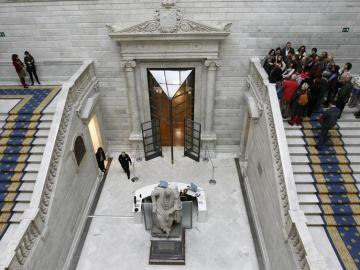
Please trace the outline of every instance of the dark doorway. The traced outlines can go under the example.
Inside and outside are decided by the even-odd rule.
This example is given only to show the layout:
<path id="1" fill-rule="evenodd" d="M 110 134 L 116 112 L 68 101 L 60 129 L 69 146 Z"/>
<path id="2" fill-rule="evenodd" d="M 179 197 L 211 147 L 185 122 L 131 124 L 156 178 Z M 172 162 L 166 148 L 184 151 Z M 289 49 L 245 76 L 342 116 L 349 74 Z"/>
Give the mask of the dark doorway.
<path id="1" fill-rule="evenodd" d="M 175 69 L 170 68 L 170 69 L 147 69 L 150 104 L 151 119 L 159 119 L 160 122 L 161 146 L 183 146 L 185 133 L 184 122 L 185 119 L 189 119 L 193 120 L 194 116 L 194 104 L 195 82 L 195 71 L 191 68 Z"/>

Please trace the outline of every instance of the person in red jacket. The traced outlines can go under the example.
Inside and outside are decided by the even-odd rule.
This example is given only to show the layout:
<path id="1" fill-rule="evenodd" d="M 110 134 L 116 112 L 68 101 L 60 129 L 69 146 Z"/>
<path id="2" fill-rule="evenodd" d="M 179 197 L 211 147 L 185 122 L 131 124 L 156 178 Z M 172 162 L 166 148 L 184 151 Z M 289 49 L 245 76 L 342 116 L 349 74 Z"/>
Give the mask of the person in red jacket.
<path id="1" fill-rule="evenodd" d="M 12 61 L 16 71 L 22 84 L 24 88 L 28 88 L 28 86 L 25 82 L 26 73 L 24 69 L 24 65 L 20 59 L 19 59 L 17 54 L 13 54 L 12 57 Z"/>
<path id="2" fill-rule="evenodd" d="M 285 118 L 287 118 L 289 113 L 289 105 L 294 97 L 299 85 L 296 79 L 297 79 L 297 75 L 293 74 L 290 79 L 284 80 L 283 83 L 283 95 L 281 101 L 281 108 L 282 116 Z"/>

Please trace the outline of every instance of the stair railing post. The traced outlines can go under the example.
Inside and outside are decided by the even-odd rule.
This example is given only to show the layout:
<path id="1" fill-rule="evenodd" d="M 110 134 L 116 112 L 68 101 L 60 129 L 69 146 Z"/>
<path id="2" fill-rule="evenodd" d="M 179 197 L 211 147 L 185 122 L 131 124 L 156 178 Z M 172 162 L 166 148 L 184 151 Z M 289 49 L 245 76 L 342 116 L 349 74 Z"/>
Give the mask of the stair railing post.
<path id="1" fill-rule="evenodd" d="M 214 179 L 214 175 L 215 167 L 212 160 L 211 156 L 208 150 L 207 145 L 205 147 L 205 158 L 204 156 L 203 161 L 208 162 L 210 159 L 210 161 L 212 168 L 212 174 L 210 179 L 209 182 L 210 185 L 216 185 L 216 180 Z"/>

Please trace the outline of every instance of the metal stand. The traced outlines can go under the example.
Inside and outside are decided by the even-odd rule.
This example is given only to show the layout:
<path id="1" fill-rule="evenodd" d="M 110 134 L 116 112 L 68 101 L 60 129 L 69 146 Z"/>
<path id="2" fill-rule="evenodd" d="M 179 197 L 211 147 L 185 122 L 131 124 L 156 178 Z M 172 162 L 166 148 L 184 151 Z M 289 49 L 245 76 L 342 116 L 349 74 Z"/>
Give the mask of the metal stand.
<path id="1" fill-rule="evenodd" d="M 203 161 L 206 162 L 210 161 L 211 162 L 212 170 L 212 175 L 210 181 L 209 179 L 209 184 L 212 185 L 216 185 L 216 180 L 214 178 L 214 173 L 215 167 L 211 158 L 210 154 L 208 150 L 207 145 L 205 147 L 205 156 L 203 157 Z"/>
<path id="2" fill-rule="evenodd" d="M 135 163 L 141 161 L 142 159 L 140 155 L 140 152 L 139 147 L 138 145 L 135 153 L 135 155 L 134 160 L 132 164 L 133 170 L 133 175 L 134 175 L 131 179 L 132 182 L 137 182 L 139 179 L 140 178 L 136 176 L 135 171 Z"/>

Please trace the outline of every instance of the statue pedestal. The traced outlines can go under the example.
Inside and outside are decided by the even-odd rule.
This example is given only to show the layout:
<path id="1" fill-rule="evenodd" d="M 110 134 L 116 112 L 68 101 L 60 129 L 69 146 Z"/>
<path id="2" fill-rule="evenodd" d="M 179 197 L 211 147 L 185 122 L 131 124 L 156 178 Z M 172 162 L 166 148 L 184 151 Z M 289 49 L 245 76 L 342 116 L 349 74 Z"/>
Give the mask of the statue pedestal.
<path id="1" fill-rule="evenodd" d="M 185 265 L 185 231 L 183 228 L 180 237 L 169 240 L 165 238 L 153 238 L 151 241 L 150 253 L 149 260 L 149 264 L 166 265 Z"/>

